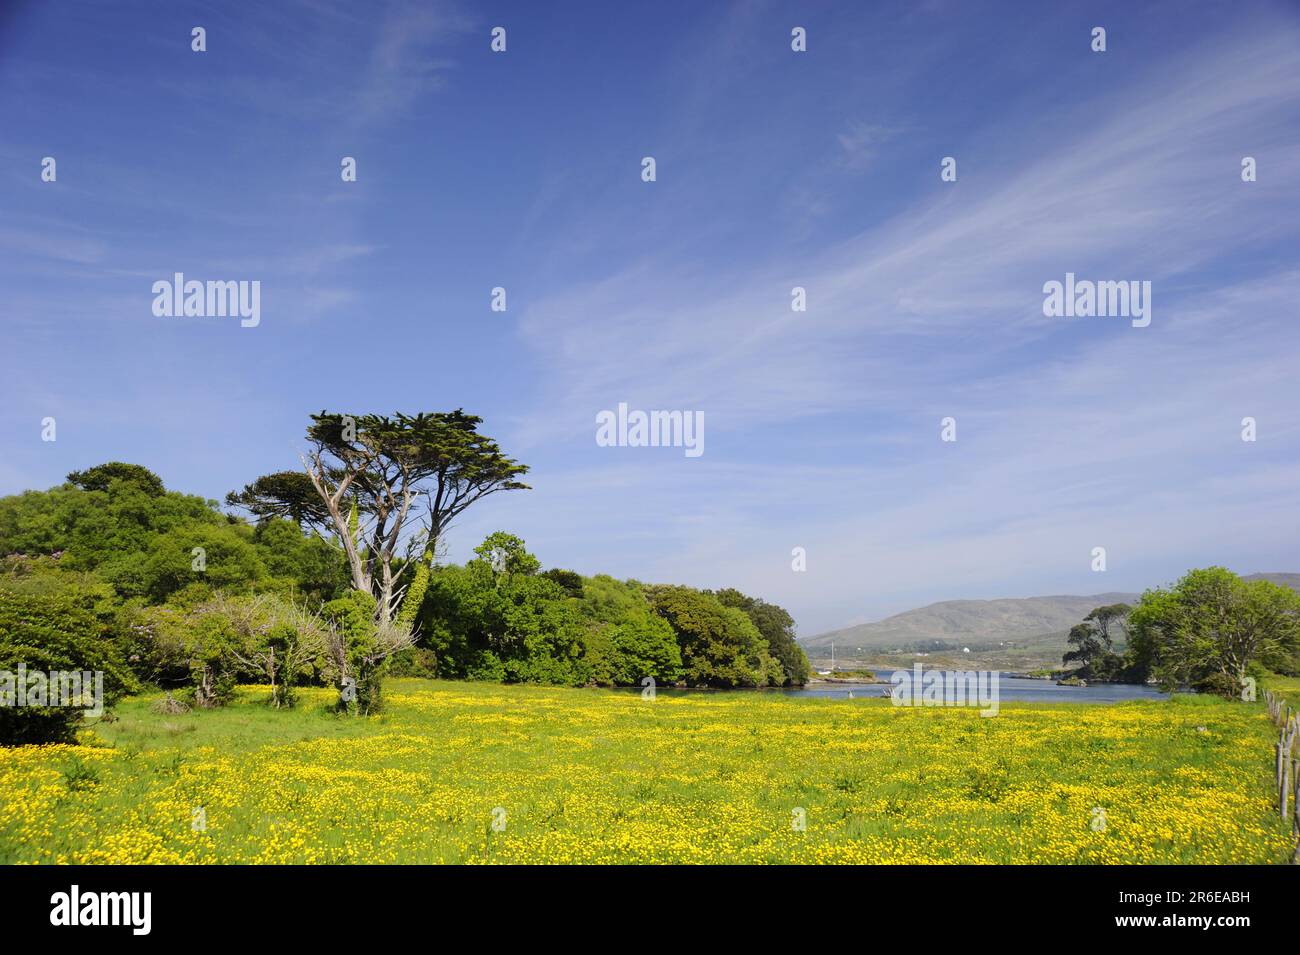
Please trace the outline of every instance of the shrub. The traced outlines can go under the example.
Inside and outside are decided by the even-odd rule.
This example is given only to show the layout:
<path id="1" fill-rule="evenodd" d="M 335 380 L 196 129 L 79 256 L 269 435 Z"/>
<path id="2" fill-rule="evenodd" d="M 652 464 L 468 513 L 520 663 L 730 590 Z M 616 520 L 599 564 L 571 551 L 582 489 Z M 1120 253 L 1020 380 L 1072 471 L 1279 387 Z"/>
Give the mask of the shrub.
<path id="1" fill-rule="evenodd" d="M 693 685 L 728 687 L 765 685 L 774 680 L 779 684 L 765 640 L 746 614 L 739 609 L 724 606 L 711 594 L 681 586 L 661 586 L 648 589 L 654 611 L 669 622 L 678 637 L 686 680 Z"/>
<path id="2" fill-rule="evenodd" d="M 330 626 L 314 613 L 287 599 L 269 594 L 233 597 L 218 593 L 194 605 L 175 600 L 163 606 L 134 611 L 131 628 L 139 633 L 145 656 L 142 668 L 157 675 L 163 685 L 189 681 L 196 707 L 221 706 L 232 698 L 237 681 L 253 679 L 271 684 L 274 706 L 292 706 L 297 685 L 325 670 Z"/>
<path id="3" fill-rule="evenodd" d="M 368 715 L 380 712 L 382 708 L 382 680 L 389 658 L 414 644 L 411 630 L 401 623 L 375 620 L 376 601 L 372 595 L 352 589 L 344 596 L 326 604 L 322 610 L 329 624 L 327 647 L 338 684 L 343 689 L 350 680 L 355 690 L 355 699 L 340 698 L 340 708 L 356 715 Z"/>
<path id="4" fill-rule="evenodd" d="M 667 685 L 677 682 L 682 677 L 682 657 L 673 628 L 662 618 L 644 610 L 609 629 L 612 647 L 611 662 L 612 682 L 622 685 L 638 685 L 645 676 L 653 677 L 657 683 Z"/>
<path id="5" fill-rule="evenodd" d="M 168 692 L 163 700 L 156 702 L 151 708 L 152 712 L 164 715 L 181 715 L 190 711 L 190 706 L 183 701 L 175 698 L 172 693 Z"/>
<path id="6" fill-rule="evenodd" d="M 103 705 L 108 707 L 135 684 L 121 659 L 119 650 L 107 635 L 105 626 L 77 595 L 52 593 L 22 594 L 0 589 L 0 673 L 7 675 L 0 683 L 0 692 L 5 698 L 0 706 L 0 745 L 13 745 L 73 741 L 83 715 L 82 706 L 18 706 L 17 678 L 21 668 L 26 670 L 31 688 L 33 674 L 53 671 L 102 673 Z"/>
<path id="7" fill-rule="evenodd" d="M 601 686 L 614 685 L 614 650 L 611 632 L 613 628 L 603 624 L 588 624 L 581 634 L 582 653 L 589 669 L 591 683 Z"/>
<path id="8" fill-rule="evenodd" d="M 191 582 L 205 582 L 218 589 L 242 590 L 266 575 L 266 570 L 246 528 L 229 525 L 196 524 L 176 528 L 158 536 L 151 544 L 149 556 L 129 573 L 119 573 L 117 584 L 124 593 L 141 593 L 155 600 L 162 600 Z"/>
<path id="9" fill-rule="evenodd" d="M 67 475 L 68 482 L 84 490 L 91 491 L 108 491 L 114 481 L 120 481 L 128 485 L 132 485 L 152 497 L 161 496 L 165 491 L 164 484 L 158 476 L 148 469 L 140 465 L 121 462 L 109 462 L 83 471 L 75 471 Z"/>
<path id="10" fill-rule="evenodd" d="M 504 682 L 506 678 L 506 672 L 505 667 L 501 660 L 490 650 L 484 650 L 475 654 L 466 667 L 466 679 L 493 682 Z"/>
<path id="11" fill-rule="evenodd" d="M 714 594 L 724 606 L 737 608 L 745 612 L 767 643 L 769 655 L 780 665 L 780 677 L 774 680 L 769 676 L 769 681 L 775 685 L 804 685 L 811 674 L 811 667 L 803 650 L 796 642 L 794 620 L 788 612 L 779 606 L 757 598 L 751 598 L 733 588 L 726 588 Z"/>
<path id="12" fill-rule="evenodd" d="M 439 677 L 437 653 L 424 647 L 412 646 L 397 652 L 391 657 L 387 671 L 388 675 L 399 677 L 416 677 L 433 679 Z"/>
<path id="13" fill-rule="evenodd" d="M 550 580 L 558 585 L 568 597 L 582 598 L 584 594 L 584 586 L 582 576 L 574 571 L 556 568 L 542 572 L 539 576 Z"/>
<path id="14" fill-rule="evenodd" d="M 563 587 L 551 578 L 537 573 L 538 561 L 524 549 L 523 542 L 510 534 L 492 533 L 476 551 L 479 556 L 462 567 L 443 567 L 432 574 L 421 610 L 421 629 L 426 645 L 438 654 L 440 674 L 486 680 L 581 685 L 590 682 L 607 667 L 594 668 L 584 652 L 587 642 L 584 621 Z"/>

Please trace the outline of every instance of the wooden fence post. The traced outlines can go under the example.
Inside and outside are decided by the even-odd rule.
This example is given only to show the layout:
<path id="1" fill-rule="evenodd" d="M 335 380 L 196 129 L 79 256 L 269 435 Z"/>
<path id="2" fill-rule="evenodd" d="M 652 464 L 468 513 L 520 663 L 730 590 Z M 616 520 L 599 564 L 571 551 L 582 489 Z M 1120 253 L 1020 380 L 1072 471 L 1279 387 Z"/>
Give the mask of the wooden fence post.
<path id="1" fill-rule="evenodd" d="M 1293 797 L 1293 817 L 1292 822 L 1293 834 L 1300 836 L 1300 761 L 1297 761 L 1293 775 L 1294 788 Z M 1297 851 L 1300 852 L 1300 841 L 1297 842 Z"/>
<path id="2" fill-rule="evenodd" d="M 1277 754 L 1275 776 L 1275 786 L 1280 790 L 1282 782 L 1284 751 L 1283 744 L 1280 740 L 1276 748 Z"/>
<path id="3" fill-rule="evenodd" d="M 1292 784 L 1292 760 L 1288 757 L 1284 760 L 1283 775 L 1283 780 L 1280 793 L 1280 803 L 1281 817 L 1284 822 L 1289 818 L 1289 798 L 1291 794 Z"/>

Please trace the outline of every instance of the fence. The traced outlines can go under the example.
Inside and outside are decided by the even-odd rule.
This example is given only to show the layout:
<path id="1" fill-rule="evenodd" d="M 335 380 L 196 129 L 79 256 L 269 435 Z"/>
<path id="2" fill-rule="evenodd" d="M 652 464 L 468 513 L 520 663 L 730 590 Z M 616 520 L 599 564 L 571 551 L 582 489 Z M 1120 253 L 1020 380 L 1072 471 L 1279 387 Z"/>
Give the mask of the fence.
<path id="1" fill-rule="evenodd" d="M 1293 713 L 1292 708 L 1281 697 L 1270 692 L 1265 692 L 1269 715 L 1281 733 L 1276 748 L 1276 788 L 1282 820 L 1291 819 L 1292 833 L 1298 838 L 1293 861 L 1300 865 L 1300 761 L 1297 757 L 1297 744 L 1300 740 L 1300 714 Z"/>

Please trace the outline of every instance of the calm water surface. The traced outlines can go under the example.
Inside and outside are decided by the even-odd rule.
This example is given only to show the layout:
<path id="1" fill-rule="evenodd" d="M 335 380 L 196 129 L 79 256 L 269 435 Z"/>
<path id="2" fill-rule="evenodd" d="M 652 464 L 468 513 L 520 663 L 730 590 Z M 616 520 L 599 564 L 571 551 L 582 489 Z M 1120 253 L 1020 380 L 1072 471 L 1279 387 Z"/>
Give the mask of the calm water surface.
<path id="1" fill-rule="evenodd" d="M 999 678 L 999 701 L 1112 703 L 1138 699 L 1159 699 L 1168 696 L 1154 687 L 1132 684 L 1096 684 L 1085 687 L 1073 687 L 1057 686 L 1053 681 L 1010 677 L 1003 675 Z M 882 696 L 893 684 L 885 684 L 821 684 L 800 689 L 783 689 L 779 691 L 790 695 L 835 698 L 848 698 L 850 691 L 855 698 Z M 871 668 L 879 679 L 888 681 L 896 670 Z"/>
<path id="2" fill-rule="evenodd" d="M 1002 674 L 999 679 L 999 703 L 1013 701 L 1060 703 L 1115 703 L 1131 700 L 1168 698 L 1166 694 L 1151 686 L 1124 684 L 1098 684 L 1085 687 L 1059 687 L 1052 681 L 1010 677 Z M 698 694 L 775 693 L 789 696 L 850 699 L 882 698 L 893 686 L 887 682 L 878 684 L 821 684 L 800 688 L 726 689 L 659 687 L 655 690 L 659 694 Z M 870 668 L 880 680 L 889 681 L 896 669 Z M 617 687 L 612 692 L 641 693 L 640 687 Z"/>

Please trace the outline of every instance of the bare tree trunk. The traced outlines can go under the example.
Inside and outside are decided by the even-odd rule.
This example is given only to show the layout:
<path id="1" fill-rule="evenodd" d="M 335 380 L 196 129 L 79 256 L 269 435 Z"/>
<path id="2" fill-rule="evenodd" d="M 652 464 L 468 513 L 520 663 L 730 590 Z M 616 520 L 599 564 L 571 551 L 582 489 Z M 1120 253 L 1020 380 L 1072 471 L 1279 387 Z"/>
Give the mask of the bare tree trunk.
<path id="1" fill-rule="evenodd" d="M 343 479 L 332 494 L 325 487 L 326 471 L 318 456 L 313 462 L 303 461 L 310 480 L 325 504 L 345 552 L 354 588 L 366 593 L 372 593 L 372 580 L 361 557 L 357 543 L 350 532 L 348 519 L 342 514 L 341 502 L 352 481 L 351 475 Z"/>

